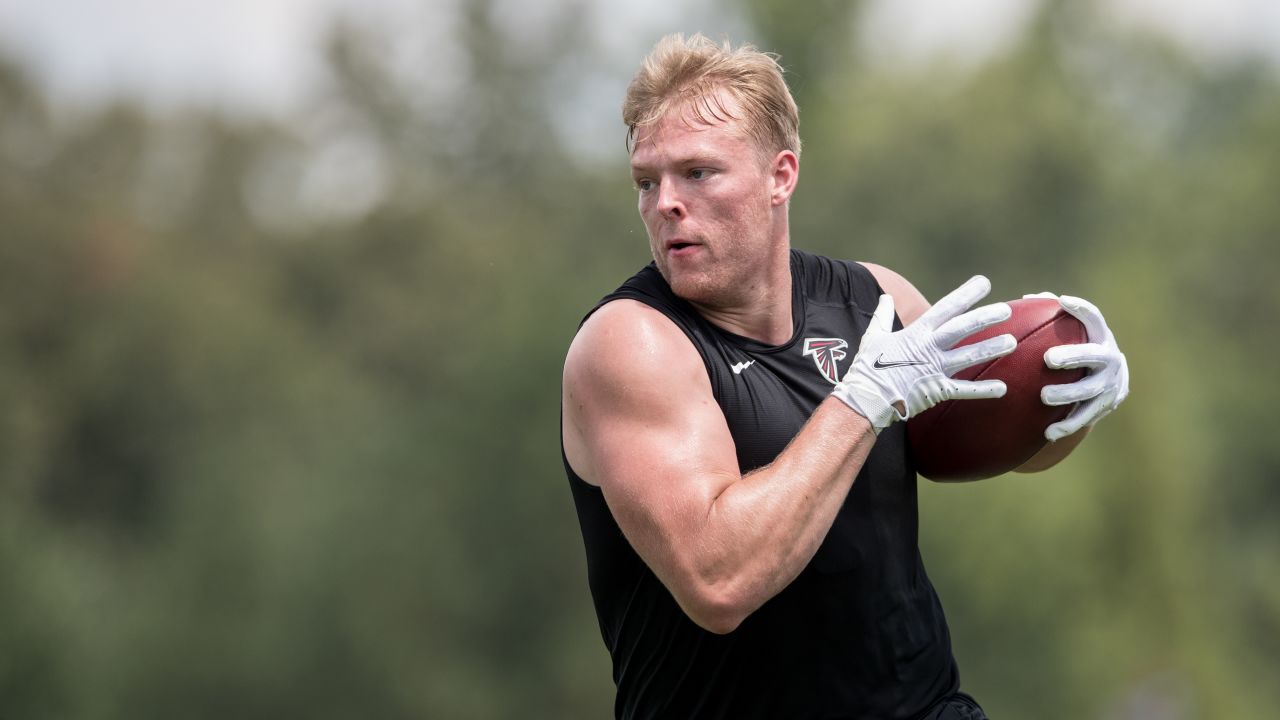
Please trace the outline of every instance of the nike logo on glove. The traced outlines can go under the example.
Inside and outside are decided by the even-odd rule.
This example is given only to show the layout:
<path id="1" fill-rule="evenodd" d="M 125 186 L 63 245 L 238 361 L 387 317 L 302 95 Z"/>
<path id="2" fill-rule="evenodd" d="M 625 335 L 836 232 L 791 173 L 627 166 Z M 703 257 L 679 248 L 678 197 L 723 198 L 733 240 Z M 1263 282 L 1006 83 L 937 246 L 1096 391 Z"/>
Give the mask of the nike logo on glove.
<path id="1" fill-rule="evenodd" d="M 883 353 L 873 362 L 873 367 L 877 369 L 884 369 L 896 367 L 913 366 L 928 364 L 926 360 L 911 360 L 893 361 L 885 362 L 883 359 Z"/>

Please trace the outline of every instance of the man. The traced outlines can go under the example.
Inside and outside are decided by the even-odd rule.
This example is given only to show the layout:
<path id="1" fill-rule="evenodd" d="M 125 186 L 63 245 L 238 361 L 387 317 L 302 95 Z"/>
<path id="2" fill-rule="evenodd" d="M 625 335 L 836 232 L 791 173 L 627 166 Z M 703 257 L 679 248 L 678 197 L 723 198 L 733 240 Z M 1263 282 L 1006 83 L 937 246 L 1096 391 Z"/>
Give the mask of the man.
<path id="1" fill-rule="evenodd" d="M 1011 352 L 1015 341 L 1008 335 L 952 350 L 961 337 L 1009 317 L 1006 303 L 969 310 L 990 288 L 977 276 L 932 306 L 908 281 L 886 268 L 819 257 L 790 249 L 787 204 L 799 177 L 798 113 L 776 62 L 766 53 L 675 35 L 658 43 L 629 87 L 624 107 L 633 176 L 654 260 L 588 314 L 572 344 L 564 368 L 562 446 L 587 551 L 589 580 L 604 640 L 612 656 L 619 718 L 984 718 L 979 705 L 961 692 L 946 623 L 917 548 L 916 478 L 907 453 L 903 420 L 942 400 L 1000 397 L 1003 383 L 953 381 L 956 370 Z M 1064 296 L 1063 307 L 1087 320 L 1092 343 L 1051 349 L 1046 363 L 1091 368 L 1086 380 L 1045 391 L 1052 404 L 1083 403 L 1046 433 L 1054 441 L 1024 469 L 1047 468 L 1070 452 L 1092 424 L 1128 393 L 1124 360 L 1095 307 Z"/>

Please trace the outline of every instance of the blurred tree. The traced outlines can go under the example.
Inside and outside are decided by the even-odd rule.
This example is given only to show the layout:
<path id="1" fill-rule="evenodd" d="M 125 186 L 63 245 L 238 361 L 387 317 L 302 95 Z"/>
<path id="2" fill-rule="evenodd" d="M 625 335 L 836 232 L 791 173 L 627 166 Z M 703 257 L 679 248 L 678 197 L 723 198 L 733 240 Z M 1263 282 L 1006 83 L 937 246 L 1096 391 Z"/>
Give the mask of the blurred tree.
<path id="1" fill-rule="evenodd" d="M 428 86 L 397 63 L 377 31 L 342 25 L 329 45 L 330 88 L 287 127 L 225 118 L 212 111 L 157 118 L 125 105 L 71 118 L 10 63 L 0 66 L 0 532 L 0 714 L 17 717 L 574 717 L 607 715 L 613 688 L 590 605 L 580 542 L 556 447 L 561 358 L 584 310 L 648 258 L 621 156 L 602 163 L 573 152 L 558 126 L 566 81 L 581 76 L 588 7 L 565 1 L 516 38 L 503 3 L 469 0 L 452 19 L 457 51 L 456 82 Z M 1280 294 L 1269 280 L 1280 216 L 1271 196 L 1280 181 L 1280 92 L 1273 67 L 1194 65 L 1175 46 L 1116 30 L 1081 4 L 1047 2 L 1019 45 L 970 73 L 865 66 L 850 42 L 861 4 L 850 0 L 800 6 L 750 0 L 738 9 L 755 25 L 761 47 L 780 52 L 803 108 L 806 174 L 792 211 L 796 246 L 894 266 L 934 297 L 976 271 L 991 275 L 1001 296 L 1048 289 L 1088 296 L 1104 308 L 1133 365 L 1134 396 L 1071 461 L 1049 473 L 960 487 L 922 486 L 922 544 L 951 617 L 965 682 L 999 716 L 1140 718 L 1154 702 L 1169 717 L 1264 718 L 1280 700 L 1266 673 L 1280 663 L 1280 575 L 1274 570 L 1277 450 L 1266 432 L 1278 389 L 1267 380 Z"/>

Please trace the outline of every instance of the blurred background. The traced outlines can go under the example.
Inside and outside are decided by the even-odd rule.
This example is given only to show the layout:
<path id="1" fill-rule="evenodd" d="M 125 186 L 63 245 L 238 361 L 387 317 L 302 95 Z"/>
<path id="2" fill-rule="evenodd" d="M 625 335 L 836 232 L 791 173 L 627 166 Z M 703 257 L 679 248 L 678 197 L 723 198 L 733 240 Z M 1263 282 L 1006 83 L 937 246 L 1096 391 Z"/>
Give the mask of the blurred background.
<path id="1" fill-rule="evenodd" d="M 562 356 L 584 311 L 649 259 L 627 172 L 619 104 L 639 58 L 666 31 L 701 31 L 779 52 L 802 110 L 803 178 L 791 212 L 796 247 L 895 267 L 934 299 L 977 271 L 989 275 L 1001 299 L 1046 289 L 1086 296 L 1102 307 L 1131 362 L 1133 395 L 1067 463 L 1047 473 L 948 487 L 922 481 L 922 550 L 950 617 L 964 684 L 997 717 L 1123 720 L 1272 718 L 1280 704 L 1280 444 L 1274 439 L 1280 306 L 1280 6 L 1267 0 L 698 1 L 667 5 L 585 0 L 295 0 L 200 2 L 193 0 L 0 0 L 0 716 L 6 718 L 602 718 L 612 714 L 610 667 L 589 600 L 582 545 L 557 446 Z"/>

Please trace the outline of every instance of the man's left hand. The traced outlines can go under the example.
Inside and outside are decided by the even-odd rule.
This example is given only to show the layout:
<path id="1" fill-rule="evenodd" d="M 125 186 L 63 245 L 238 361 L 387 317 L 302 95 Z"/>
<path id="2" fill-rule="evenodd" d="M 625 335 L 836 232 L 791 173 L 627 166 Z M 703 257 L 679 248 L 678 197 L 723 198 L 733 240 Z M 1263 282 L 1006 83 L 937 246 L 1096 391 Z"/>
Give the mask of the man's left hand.
<path id="1" fill-rule="evenodd" d="M 1056 441 L 1093 425 L 1120 405 L 1129 394 L 1129 376 L 1126 359 L 1098 308 L 1088 301 L 1072 296 L 1056 296 L 1051 293 L 1040 293 L 1024 297 L 1054 298 L 1059 301 L 1064 311 L 1079 319 L 1085 326 L 1089 342 L 1084 344 L 1056 346 L 1045 352 L 1045 364 L 1054 369 L 1086 368 L 1089 374 L 1075 383 L 1044 386 L 1040 397 L 1045 404 L 1053 406 L 1080 403 L 1063 421 L 1049 425 L 1044 436 L 1051 441 Z"/>

